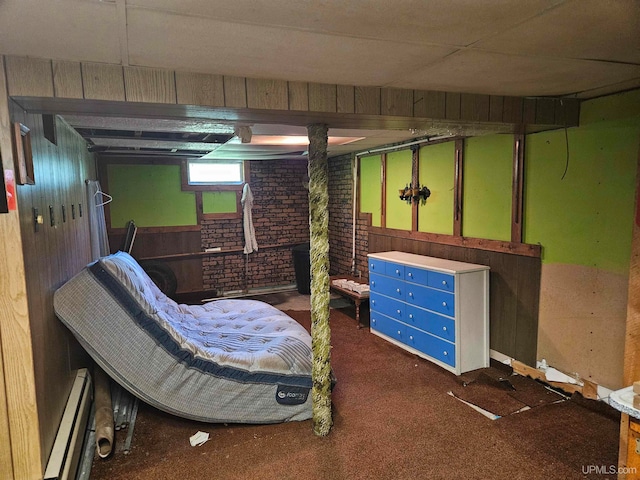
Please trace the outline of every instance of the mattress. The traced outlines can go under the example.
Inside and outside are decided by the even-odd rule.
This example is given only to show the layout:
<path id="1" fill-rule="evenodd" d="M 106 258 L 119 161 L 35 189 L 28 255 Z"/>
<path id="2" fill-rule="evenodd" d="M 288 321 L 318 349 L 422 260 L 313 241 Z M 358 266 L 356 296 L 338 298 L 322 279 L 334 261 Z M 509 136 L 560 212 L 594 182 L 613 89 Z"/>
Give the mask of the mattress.
<path id="1" fill-rule="evenodd" d="M 164 295 L 132 257 L 123 251 L 91 263 L 54 293 L 54 308 L 57 316 L 71 331 L 100 367 L 116 381 L 142 400 L 164 411 L 187 418 L 205 422 L 272 423 L 311 418 L 311 372 L 312 366 L 311 337 L 301 325 L 278 309 L 260 301 L 223 299 L 200 305 L 178 304 Z"/>

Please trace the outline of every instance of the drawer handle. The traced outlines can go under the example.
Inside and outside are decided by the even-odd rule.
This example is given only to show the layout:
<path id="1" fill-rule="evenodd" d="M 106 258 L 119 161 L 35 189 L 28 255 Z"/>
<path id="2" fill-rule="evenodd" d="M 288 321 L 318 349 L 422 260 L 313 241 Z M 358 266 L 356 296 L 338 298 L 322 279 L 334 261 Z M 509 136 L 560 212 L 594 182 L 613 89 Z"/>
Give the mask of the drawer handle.
<path id="1" fill-rule="evenodd" d="M 413 276 L 414 275 L 410 272 L 409 271 L 408 276 L 412 278 Z"/>
<path id="2" fill-rule="evenodd" d="M 447 332 L 445 331 L 447 331 L 447 327 L 443 327 L 443 331 Z"/>
<path id="3" fill-rule="evenodd" d="M 446 351 L 443 352 L 444 356 L 448 356 L 448 352 Z"/>
<path id="4" fill-rule="evenodd" d="M 442 302 L 442 306 L 445 307 L 447 306 L 447 303 L 446 302 Z"/>
<path id="5" fill-rule="evenodd" d="M 415 318 L 413 316 L 413 314 L 409 314 L 409 318 L 411 319 Z"/>
<path id="6" fill-rule="evenodd" d="M 442 285 L 446 286 L 447 285 L 447 281 L 445 280 L 443 280 L 442 283 Z"/>
<path id="7" fill-rule="evenodd" d="M 399 331 L 396 333 L 400 336 L 401 335 L 401 331 Z"/>
<path id="8" fill-rule="evenodd" d="M 400 289 L 398 289 L 400 288 L 396 289 L 396 291 L 399 295 L 400 293 Z"/>
<path id="9" fill-rule="evenodd" d="M 376 318 L 372 319 L 372 323 L 376 324 L 374 323 L 376 323 L 376 319 L 374 319 Z"/>
<path id="10" fill-rule="evenodd" d="M 400 273 L 399 269 L 396 269 L 395 272 L 398 276 Z"/>
<path id="11" fill-rule="evenodd" d="M 375 287 L 375 281 L 373 281 L 372 280 L 371 285 Z"/>
<path id="12" fill-rule="evenodd" d="M 401 310 L 398 309 L 397 312 L 398 316 L 399 315 L 401 314 Z"/>
<path id="13" fill-rule="evenodd" d="M 377 301 L 373 300 L 370 302 L 374 305 L 377 303 L 375 302 Z"/>
<path id="14" fill-rule="evenodd" d="M 370 269 L 373 270 L 375 269 L 375 265 L 373 264 L 374 263 L 370 264 Z"/>
<path id="15" fill-rule="evenodd" d="M 411 340 L 413 340 L 413 336 L 412 335 L 408 338 Z"/>
<path id="16" fill-rule="evenodd" d="M 412 292 L 410 292 L 409 295 L 409 297 L 413 298 L 414 296 Z"/>

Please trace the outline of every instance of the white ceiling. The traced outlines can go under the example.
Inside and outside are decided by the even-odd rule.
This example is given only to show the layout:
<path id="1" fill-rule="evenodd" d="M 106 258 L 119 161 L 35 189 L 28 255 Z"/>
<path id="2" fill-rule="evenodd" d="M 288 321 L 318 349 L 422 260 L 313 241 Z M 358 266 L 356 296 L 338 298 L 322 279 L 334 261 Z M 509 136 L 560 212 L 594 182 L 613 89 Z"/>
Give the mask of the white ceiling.
<path id="1" fill-rule="evenodd" d="M 249 77 L 342 84 L 522 96 L 570 95 L 585 98 L 640 87 L 640 0 L 313 0 L 47 0 L 0 0 L 0 53 L 80 61 L 102 62 Z"/>

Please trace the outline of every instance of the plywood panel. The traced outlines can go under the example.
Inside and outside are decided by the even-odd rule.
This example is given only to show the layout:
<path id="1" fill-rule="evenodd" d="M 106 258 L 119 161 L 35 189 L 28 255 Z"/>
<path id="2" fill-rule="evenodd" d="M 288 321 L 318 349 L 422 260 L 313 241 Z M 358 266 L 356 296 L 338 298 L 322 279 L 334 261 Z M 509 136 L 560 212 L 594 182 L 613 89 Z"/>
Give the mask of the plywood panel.
<path id="1" fill-rule="evenodd" d="M 163 103 L 176 104 L 176 91 L 175 80 L 173 71 L 158 69 L 135 67 L 124 67 L 125 96 L 127 101 L 136 102 L 159 103 Z"/>
<path id="2" fill-rule="evenodd" d="M 0 442 L 0 465 L 5 464 L 9 446 L 11 450 L 11 459 L 8 463 L 13 468 L 13 478 L 35 479 L 40 477 L 43 471 L 41 459 L 39 424 L 36 402 L 32 348 L 23 257 L 20 247 L 21 240 L 19 211 L 13 211 L 0 216 L 0 269 L 3 273 L 0 277 L 0 334 L 2 362 L 5 380 L 6 410 L 0 402 L 0 429 L 6 428 L 6 417 L 3 412 L 7 411 L 10 434 L 2 437 L 10 440 Z M 13 160 L 11 153 L 10 124 L 7 84 L 4 74 L 5 68 L 4 59 L 0 56 L 0 148 L 3 152 L 2 161 L 4 168 L 12 169 Z M 2 470 L 10 470 L 3 466 Z"/>
<path id="3" fill-rule="evenodd" d="M 246 85 L 244 77 L 228 76 L 224 76 L 224 90 L 225 106 L 237 108 L 246 108 L 247 104 Z"/>
<path id="4" fill-rule="evenodd" d="M 308 111 L 309 109 L 308 84 L 305 82 L 288 82 L 288 89 L 289 109 L 297 111 Z"/>
<path id="5" fill-rule="evenodd" d="M 337 113 L 355 113 L 355 89 L 353 86 L 337 85 Z"/>
<path id="6" fill-rule="evenodd" d="M 419 117 L 436 118 L 441 119 L 445 118 L 445 104 L 446 96 L 445 92 L 415 90 L 414 93 L 414 116 Z"/>
<path id="7" fill-rule="evenodd" d="M 83 91 L 82 76 L 80 63 L 76 62 L 60 61 L 53 61 L 53 72 L 54 92 L 56 97 L 65 98 L 76 98 L 80 99 L 84 97 Z"/>
<path id="8" fill-rule="evenodd" d="M 49 60 L 28 57 L 6 56 L 6 68 L 8 92 L 10 96 L 24 96 L 47 97 L 53 97 L 53 82 L 51 61 Z"/>
<path id="9" fill-rule="evenodd" d="M 413 91 L 411 90 L 395 88 L 383 88 L 381 91 L 381 115 L 413 116 Z"/>
<path id="10" fill-rule="evenodd" d="M 288 110 L 288 90 L 286 81 L 278 80 L 270 80 L 249 78 L 246 80 L 247 100 L 247 104 L 248 108 L 283 110 Z"/>
<path id="11" fill-rule="evenodd" d="M 82 63 L 82 71 L 85 99 L 125 101 L 125 91 L 123 73 L 123 67 L 116 65 L 112 65 L 92 63 Z"/>
<path id="12" fill-rule="evenodd" d="M 176 72 L 176 85 L 177 103 L 184 105 L 198 105 L 219 107 L 224 106 L 224 84 L 222 75 L 214 75 L 185 72 Z"/>
<path id="13" fill-rule="evenodd" d="M 336 85 L 315 83 L 309 83 L 309 110 L 319 112 L 336 112 L 337 108 L 337 94 Z"/>
<path id="14" fill-rule="evenodd" d="M 374 87 L 355 87 L 355 114 L 363 114 L 380 115 L 380 88 Z"/>
<path id="15" fill-rule="evenodd" d="M 624 387 L 622 375 L 628 280 L 627 274 L 615 273 L 588 266 L 544 263 L 541 270 L 541 283 L 538 346 L 538 358 L 545 358 L 549 364 L 559 369 L 579 373 L 582 377 L 614 390 Z"/>

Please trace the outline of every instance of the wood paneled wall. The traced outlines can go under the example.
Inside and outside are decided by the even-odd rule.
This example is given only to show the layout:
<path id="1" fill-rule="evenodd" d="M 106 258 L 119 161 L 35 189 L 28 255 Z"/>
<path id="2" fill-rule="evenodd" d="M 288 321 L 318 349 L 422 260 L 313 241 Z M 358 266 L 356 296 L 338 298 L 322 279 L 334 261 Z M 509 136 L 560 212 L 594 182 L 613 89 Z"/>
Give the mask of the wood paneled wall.
<path id="1" fill-rule="evenodd" d="M 51 450 L 73 381 L 73 370 L 88 364 L 85 353 L 70 333 L 56 317 L 53 308 L 54 291 L 91 261 L 88 214 L 85 179 L 95 179 L 94 158 L 87 150 L 85 141 L 60 119 L 56 119 L 57 146 L 43 137 L 42 115 L 27 114 L 18 108 L 12 108 L 12 118 L 30 128 L 35 177 L 35 185 L 18 186 L 18 197 L 25 273 L 33 354 L 33 373 L 36 393 L 41 449 L 38 453 L 44 466 Z M 36 227 L 34 223 L 34 208 L 43 217 L 44 223 Z"/>
<path id="2" fill-rule="evenodd" d="M 190 230 L 174 231 L 170 228 L 139 228 L 131 253 L 133 257 L 139 260 L 151 257 L 169 257 L 173 255 L 176 257 L 162 259 L 171 269 L 176 276 L 178 288 L 177 293 L 199 292 L 203 290 L 202 256 L 187 257 L 188 254 L 202 251 L 201 242 L 201 234 L 199 226 Z M 112 253 L 123 249 L 125 233 L 115 230 L 109 234 L 110 248 Z"/>
<path id="3" fill-rule="evenodd" d="M 580 101 L 576 99 L 529 98 L 416 90 L 324 84 L 195 73 L 127 66 L 63 61 L 14 56 L 6 56 L 6 61 L 9 95 L 19 97 L 61 98 L 159 104 L 188 105 L 262 111 L 329 114 L 350 114 L 360 123 L 365 116 L 374 125 L 376 119 L 371 117 L 412 119 L 417 118 L 456 122 L 485 123 L 490 122 L 518 125 L 573 126 L 578 124 Z M 232 120 L 239 120 L 234 112 Z M 420 125 L 413 121 L 412 126 Z"/>
<path id="4" fill-rule="evenodd" d="M 435 257 L 486 265 L 490 266 L 490 348 L 530 365 L 535 365 L 537 344 L 541 264 L 540 256 L 521 255 L 440 243 L 422 239 L 418 232 L 412 239 L 396 230 L 375 228 L 371 227 L 369 231 L 369 253 L 373 253 L 394 250 Z"/>

